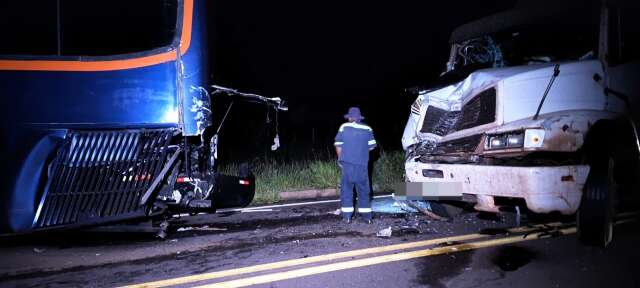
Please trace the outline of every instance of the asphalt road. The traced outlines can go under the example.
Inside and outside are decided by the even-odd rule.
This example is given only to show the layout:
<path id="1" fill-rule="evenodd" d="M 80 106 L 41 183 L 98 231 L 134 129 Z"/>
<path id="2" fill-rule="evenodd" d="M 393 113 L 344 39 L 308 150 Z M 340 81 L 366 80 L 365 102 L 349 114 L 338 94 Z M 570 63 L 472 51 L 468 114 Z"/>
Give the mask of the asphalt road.
<path id="1" fill-rule="evenodd" d="M 337 207 L 337 202 L 311 205 L 267 208 L 242 212 L 235 211 L 174 219 L 168 236 L 162 240 L 150 233 L 70 232 L 0 238 L 0 287 L 112 287 L 141 284 L 148 287 L 243 287 L 253 284 L 257 287 L 610 287 L 640 287 L 639 248 L 640 231 L 638 221 L 622 221 L 615 227 L 615 241 L 606 249 L 582 246 L 578 243 L 570 217 L 531 219 L 517 228 L 514 213 L 493 217 L 463 210 L 449 221 L 435 221 L 418 214 L 377 213 L 374 224 L 355 223 L 341 224 L 339 216 L 331 214 Z M 390 226 L 393 234 L 387 238 L 376 237 L 377 232 Z"/>

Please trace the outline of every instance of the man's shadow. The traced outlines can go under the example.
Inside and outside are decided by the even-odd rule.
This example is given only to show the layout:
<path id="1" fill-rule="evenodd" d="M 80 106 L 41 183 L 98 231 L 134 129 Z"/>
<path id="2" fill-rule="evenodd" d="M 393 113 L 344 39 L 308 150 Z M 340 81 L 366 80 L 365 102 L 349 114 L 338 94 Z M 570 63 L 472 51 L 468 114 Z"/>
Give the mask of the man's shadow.
<path id="1" fill-rule="evenodd" d="M 374 165 L 375 163 L 381 156 L 380 148 L 377 146 L 369 153 L 370 159 L 368 163 L 368 171 L 370 192 L 369 196 L 371 201 L 373 200 L 373 175 Z"/>
<path id="2" fill-rule="evenodd" d="M 368 173 L 369 184 L 370 190 L 369 195 L 370 201 L 373 201 L 373 176 L 374 165 L 375 163 L 381 156 L 380 148 L 378 147 L 375 148 L 369 152 Z M 357 192 L 354 184 L 353 192 L 352 190 L 353 194 L 354 203 L 357 203 Z"/>

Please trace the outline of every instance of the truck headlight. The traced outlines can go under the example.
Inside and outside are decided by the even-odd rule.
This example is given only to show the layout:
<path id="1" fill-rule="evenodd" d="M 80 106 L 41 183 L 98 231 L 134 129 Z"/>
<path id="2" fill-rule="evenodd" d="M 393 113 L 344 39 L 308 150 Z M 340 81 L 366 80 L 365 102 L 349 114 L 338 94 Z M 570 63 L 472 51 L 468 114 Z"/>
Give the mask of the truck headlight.
<path id="1" fill-rule="evenodd" d="M 488 139 L 486 148 L 490 150 L 499 149 L 515 148 L 519 148 L 523 147 L 524 141 L 524 131 L 515 131 L 513 132 L 495 135 L 487 135 Z"/>
<path id="2" fill-rule="evenodd" d="M 506 139 L 504 136 L 500 135 L 498 136 L 490 136 L 489 139 L 488 149 L 495 149 L 504 148 L 506 145 Z"/>
<path id="3" fill-rule="evenodd" d="M 526 129 L 524 135 L 524 148 L 539 148 L 543 146 L 543 143 L 545 134 L 545 130 L 543 129 Z"/>

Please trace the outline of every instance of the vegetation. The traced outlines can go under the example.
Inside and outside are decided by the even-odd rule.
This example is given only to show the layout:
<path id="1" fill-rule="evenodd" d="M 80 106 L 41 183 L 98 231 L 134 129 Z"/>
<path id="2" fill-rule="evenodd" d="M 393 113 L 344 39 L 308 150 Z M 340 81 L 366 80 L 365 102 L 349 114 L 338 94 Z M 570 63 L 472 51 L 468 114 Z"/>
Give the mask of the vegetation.
<path id="1" fill-rule="evenodd" d="M 256 194 L 253 203 L 272 203 L 279 200 L 278 193 L 285 191 L 297 191 L 311 189 L 339 188 L 341 171 L 335 159 L 327 156 L 314 155 L 311 159 L 294 161 L 281 161 L 274 159 L 256 159 L 250 163 L 253 172 L 256 176 Z M 394 151 L 392 152 L 382 152 L 379 158 L 374 162 L 373 181 L 373 191 L 378 192 L 384 191 L 388 192 L 393 191 L 393 185 L 402 180 L 404 159 L 403 151 Z M 231 164 L 220 167 L 220 172 L 228 174 L 235 174 L 238 169 L 238 164 Z"/>

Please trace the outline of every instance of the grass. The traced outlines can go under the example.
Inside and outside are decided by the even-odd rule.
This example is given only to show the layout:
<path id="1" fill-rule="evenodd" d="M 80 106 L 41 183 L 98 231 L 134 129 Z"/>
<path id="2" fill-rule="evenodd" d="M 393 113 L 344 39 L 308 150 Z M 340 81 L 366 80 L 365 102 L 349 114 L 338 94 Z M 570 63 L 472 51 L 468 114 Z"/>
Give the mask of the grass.
<path id="1" fill-rule="evenodd" d="M 251 168 L 256 177 L 256 195 L 253 202 L 254 204 L 278 202 L 278 193 L 285 191 L 294 191 L 312 189 L 338 188 L 341 174 L 335 158 L 315 155 L 312 159 L 292 161 L 280 161 L 273 159 L 256 159 L 250 163 Z M 373 181 L 373 190 L 377 192 L 382 191 L 393 191 L 393 184 L 402 181 L 402 176 L 404 172 L 404 154 L 401 150 L 391 152 L 382 152 L 379 159 L 374 162 Z M 226 174 L 237 174 L 238 164 L 222 165 L 220 171 Z"/>
<path id="2" fill-rule="evenodd" d="M 373 185 L 372 190 L 378 192 L 380 191 L 385 192 L 393 192 L 395 184 L 403 181 L 404 169 L 404 157 L 405 155 L 403 151 L 394 151 L 387 153 L 382 153 L 381 157 L 374 163 L 373 177 Z"/>

